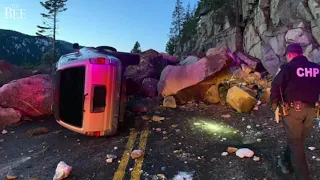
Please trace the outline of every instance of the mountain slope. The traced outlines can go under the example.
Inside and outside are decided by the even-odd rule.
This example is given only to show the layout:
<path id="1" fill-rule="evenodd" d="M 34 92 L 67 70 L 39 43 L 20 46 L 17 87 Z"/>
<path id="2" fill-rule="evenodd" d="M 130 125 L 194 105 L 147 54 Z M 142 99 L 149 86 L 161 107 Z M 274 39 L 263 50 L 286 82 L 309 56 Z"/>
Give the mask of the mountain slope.
<path id="1" fill-rule="evenodd" d="M 10 30 L 6 30 L 0 29 L 0 60 L 6 60 L 13 64 L 18 65 L 31 64 L 35 64 L 39 63 L 43 54 L 47 52 L 52 47 L 50 41 L 43 39 L 38 38 L 40 37 L 27 35 L 22 33 Z M 57 57 L 60 57 L 61 55 L 69 53 L 73 51 L 72 44 L 64 41 L 58 40 L 56 45 L 57 49 Z"/>

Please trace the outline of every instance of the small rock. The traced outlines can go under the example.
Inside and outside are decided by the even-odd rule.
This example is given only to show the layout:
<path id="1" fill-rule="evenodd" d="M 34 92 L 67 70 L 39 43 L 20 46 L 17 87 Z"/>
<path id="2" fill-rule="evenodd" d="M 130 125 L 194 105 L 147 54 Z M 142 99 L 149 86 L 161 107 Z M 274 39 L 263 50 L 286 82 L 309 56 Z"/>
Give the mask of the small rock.
<path id="1" fill-rule="evenodd" d="M 235 153 L 238 149 L 239 148 L 232 147 L 228 147 L 227 150 L 228 153 Z"/>
<path id="2" fill-rule="evenodd" d="M 221 115 L 222 118 L 231 118 L 231 115 L 229 114 L 224 114 L 226 115 Z"/>
<path id="3" fill-rule="evenodd" d="M 245 118 L 242 118 L 242 121 L 245 121 Z"/>
<path id="4" fill-rule="evenodd" d="M 118 157 L 116 155 L 112 154 L 107 154 L 106 157 L 108 159 L 116 159 Z"/>
<path id="5" fill-rule="evenodd" d="M 315 159 L 317 157 L 313 156 L 312 155 L 312 159 Z"/>
<path id="6" fill-rule="evenodd" d="M 8 133 L 9 132 L 4 129 L 2 132 L 3 135 Z"/>
<path id="7" fill-rule="evenodd" d="M 315 147 L 308 147 L 308 149 L 310 149 L 312 151 L 316 149 Z"/>
<path id="8" fill-rule="evenodd" d="M 130 168 L 129 171 L 132 171 L 133 169 L 134 168 Z"/>
<path id="9" fill-rule="evenodd" d="M 10 169 L 7 175 L 7 178 L 8 180 L 17 179 L 18 175 L 17 177 L 16 172 L 11 169 Z"/>
<path id="10" fill-rule="evenodd" d="M 253 109 L 254 111 L 258 111 L 259 109 L 258 105 L 257 107 L 256 105 Z"/>
<path id="11" fill-rule="evenodd" d="M 195 126 L 199 126 L 201 124 L 199 123 L 194 123 Z"/>
<path id="12" fill-rule="evenodd" d="M 249 158 L 253 157 L 254 153 L 254 152 L 247 148 L 240 148 L 242 149 L 238 149 L 236 152 L 236 155 L 241 158 L 247 157 L 251 157 Z"/>
<path id="13" fill-rule="evenodd" d="M 229 155 L 228 154 L 228 152 L 224 152 L 220 155 L 225 156 Z"/>
<path id="14" fill-rule="evenodd" d="M 4 142 L 4 139 L 0 139 L 0 142 Z"/>
<path id="15" fill-rule="evenodd" d="M 157 174 L 157 176 L 158 180 L 165 180 L 166 178 L 164 174 Z"/>
<path id="16" fill-rule="evenodd" d="M 34 151 L 32 150 L 27 151 L 30 153 L 31 153 Z"/>
<path id="17" fill-rule="evenodd" d="M 172 108 L 176 108 L 177 106 L 175 99 L 173 96 L 168 96 L 170 97 L 165 97 L 163 101 L 163 107 Z"/>
<path id="18" fill-rule="evenodd" d="M 261 142 L 262 140 L 261 139 L 257 139 L 257 142 Z"/>
<path id="19" fill-rule="evenodd" d="M 181 132 L 180 129 L 176 129 L 174 130 L 178 133 Z"/>
<path id="20" fill-rule="evenodd" d="M 173 124 L 171 127 L 175 128 L 179 126 L 177 124 Z"/>
<path id="21" fill-rule="evenodd" d="M 260 158 L 256 156 L 254 156 L 253 159 L 255 161 L 260 161 Z"/>
<path id="22" fill-rule="evenodd" d="M 249 129 L 251 129 L 251 126 L 249 125 L 246 127 Z"/>
<path id="23" fill-rule="evenodd" d="M 117 150 L 118 148 L 119 147 L 114 147 L 114 150 Z"/>
<path id="24" fill-rule="evenodd" d="M 168 133 L 165 131 L 162 132 L 164 135 Z"/>
<path id="25" fill-rule="evenodd" d="M 165 117 L 161 117 L 161 116 L 154 115 L 152 118 L 152 121 L 158 122 L 159 121 L 165 120 Z"/>
<path id="26" fill-rule="evenodd" d="M 132 159 L 137 159 L 143 156 L 144 155 L 144 151 L 140 150 L 134 150 L 131 154 Z"/>
<path id="27" fill-rule="evenodd" d="M 161 132 L 161 128 L 156 128 L 157 133 L 158 132 Z"/>
<path id="28" fill-rule="evenodd" d="M 147 116 L 141 116 L 142 120 L 147 121 L 149 121 L 151 119 Z"/>
<path id="29" fill-rule="evenodd" d="M 7 179 L 10 180 L 17 179 L 17 176 L 11 175 L 7 175 Z"/>
<path id="30" fill-rule="evenodd" d="M 109 158 L 107 159 L 106 160 L 107 163 L 112 163 L 113 161 L 113 159 L 111 158 Z"/>

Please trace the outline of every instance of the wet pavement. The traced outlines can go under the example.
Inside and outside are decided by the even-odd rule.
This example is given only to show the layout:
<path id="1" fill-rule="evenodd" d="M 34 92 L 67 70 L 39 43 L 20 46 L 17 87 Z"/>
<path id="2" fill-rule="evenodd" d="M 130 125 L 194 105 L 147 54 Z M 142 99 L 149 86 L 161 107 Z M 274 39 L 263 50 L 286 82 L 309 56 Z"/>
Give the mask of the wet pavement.
<path id="1" fill-rule="evenodd" d="M 260 107 L 259 111 L 248 114 L 239 114 L 229 108 L 221 106 L 200 104 L 190 104 L 176 109 L 164 109 L 157 105 L 150 108 L 148 116 L 158 115 L 167 118 L 163 121 L 157 122 L 140 120 L 140 116 L 136 117 L 136 122 L 132 125 L 133 129 L 123 129 L 113 137 L 87 137 L 70 131 L 60 126 L 53 120 L 30 122 L 24 122 L 19 125 L 5 128 L 9 133 L 0 136 L 5 141 L 0 143 L 0 170 L 1 180 L 5 178 L 11 166 L 13 168 L 12 173 L 16 174 L 19 179 L 37 178 L 41 180 L 52 179 L 57 165 L 61 160 L 74 167 L 68 179 L 84 180 L 133 179 L 157 179 L 156 175 L 161 175 L 169 179 L 178 179 L 182 177 L 203 180 L 234 180 L 293 179 L 293 175 L 283 175 L 276 164 L 286 141 L 282 125 L 278 125 L 272 119 L 272 114 L 268 111 L 268 107 Z M 320 179 L 320 159 L 319 128 L 316 124 L 306 144 L 308 162 L 314 179 Z M 246 147 L 255 152 L 255 156 L 260 157 L 260 161 L 255 161 L 251 158 L 239 158 L 235 154 L 221 155 L 230 146 L 238 148 Z M 37 127 L 47 127 L 49 133 L 30 137 L 26 132 Z M 145 156 L 137 160 L 131 159 L 130 154 L 133 149 L 140 149 L 145 150 Z M 118 158 L 112 163 L 106 164 L 106 154 L 115 154 Z M 226 114 L 230 114 L 232 118 L 221 118 Z M 316 150 L 310 151 L 307 147 L 314 146 Z"/>

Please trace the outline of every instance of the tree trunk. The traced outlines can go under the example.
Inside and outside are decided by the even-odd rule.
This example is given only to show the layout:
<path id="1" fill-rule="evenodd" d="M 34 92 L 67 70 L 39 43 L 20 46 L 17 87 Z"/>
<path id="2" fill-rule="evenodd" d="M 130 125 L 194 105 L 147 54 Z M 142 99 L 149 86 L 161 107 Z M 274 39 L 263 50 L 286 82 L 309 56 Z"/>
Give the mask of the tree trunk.
<path id="1" fill-rule="evenodd" d="M 53 35 L 53 50 L 52 65 L 52 70 L 53 72 L 55 68 L 56 56 L 56 11 L 54 14 L 54 20 Z"/>

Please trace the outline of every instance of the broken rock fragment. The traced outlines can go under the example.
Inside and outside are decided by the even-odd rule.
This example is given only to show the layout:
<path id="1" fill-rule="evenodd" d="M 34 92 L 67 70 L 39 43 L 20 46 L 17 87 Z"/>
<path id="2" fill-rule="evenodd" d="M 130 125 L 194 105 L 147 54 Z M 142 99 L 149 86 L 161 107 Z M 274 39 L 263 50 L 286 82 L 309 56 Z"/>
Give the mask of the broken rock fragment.
<path id="1" fill-rule="evenodd" d="M 65 162 L 61 161 L 60 161 L 57 166 L 55 174 L 53 178 L 53 180 L 61 180 L 67 177 L 68 177 L 72 170 L 72 167 L 66 164 Z"/>
<path id="2" fill-rule="evenodd" d="M 160 116 L 155 115 L 152 117 L 152 121 L 157 121 L 155 122 L 165 120 L 165 118 Z"/>
<path id="3" fill-rule="evenodd" d="M 260 158 L 256 156 L 254 156 L 253 159 L 255 161 L 260 161 Z"/>
<path id="4" fill-rule="evenodd" d="M 225 119 L 230 118 L 231 118 L 231 115 L 229 114 L 225 114 L 220 116 L 223 118 L 227 118 Z"/>
<path id="5" fill-rule="evenodd" d="M 254 107 L 257 103 L 257 100 L 243 90 L 235 86 L 228 90 L 227 97 L 227 103 L 229 104 L 240 113 L 246 112 L 250 112 Z"/>
<path id="6" fill-rule="evenodd" d="M 144 151 L 140 150 L 134 150 L 131 154 L 131 158 L 133 159 L 137 159 L 143 156 L 144 155 Z"/>
<path id="7" fill-rule="evenodd" d="M 227 150 L 228 153 L 235 153 L 238 149 L 239 148 L 232 147 L 228 147 Z"/>
<path id="8" fill-rule="evenodd" d="M 175 99 L 173 96 L 167 96 L 169 97 L 165 97 L 163 101 L 163 107 L 172 108 L 176 108 L 177 106 Z"/>
<path id="9" fill-rule="evenodd" d="M 225 156 L 229 155 L 228 154 L 228 152 L 224 152 L 220 155 Z"/>
<path id="10" fill-rule="evenodd" d="M 10 180 L 17 179 L 18 176 L 17 175 L 15 171 L 11 169 L 10 169 L 7 175 L 7 179 Z"/>
<path id="11" fill-rule="evenodd" d="M 236 151 L 236 155 L 241 158 L 247 157 L 251 158 L 252 156 L 253 158 L 254 152 L 247 148 L 242 148 Z"/>
<path id="12" fill-rule="evenodd" d="M 207 101 L 207 102 L 215 104 L 220 102 L 220 96 L 218 87 L 216 85 L 212 85 L 207 91 L 205 95 L 205 101 Z"/>

